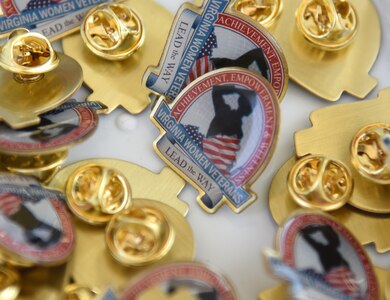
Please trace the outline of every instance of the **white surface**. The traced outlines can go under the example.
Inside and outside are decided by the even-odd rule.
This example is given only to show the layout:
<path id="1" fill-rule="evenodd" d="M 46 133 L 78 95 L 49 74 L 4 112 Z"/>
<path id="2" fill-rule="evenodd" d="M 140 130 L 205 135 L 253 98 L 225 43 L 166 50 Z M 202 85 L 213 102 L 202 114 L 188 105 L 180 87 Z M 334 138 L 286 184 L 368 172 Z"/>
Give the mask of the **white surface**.
<path id="1" fill-rule="evenodd" d="M 268 209 L 267 200 L 268 191 L 272 178 L 280 166 L 294 154 L 293 133 L 298 130 L 310 127 L 309 115 L 313 110 L 330 105 L 335 105 L 316 97 L 294 83 L 290 82 L 288 90 L 281 107 L 282 118 L 280 135 L 276 151 L 269 166 L 253 186 L 253 190 L 258 194 L 259 200 L 239 215 L 234 214 L 229 208 L 223 207 L 214 215 L 207 215 L 195 202 L 196 193 L 194 189 L 187 185 L 180 197 L 189 203 L 190 209 L 188 219 L 192 226 L 196 241 L 196 259 L 214 266 L 228 276 L 235 286 L 240 298 L 244 300 L 257 299 L 257 295 L 260 291 L 271 287 L 278 283 L 267 273 L 262 257 L 262 250 L 274 246 L 275 234 L 277 227 L 273 221 Z M 94 136 L 84 143 L 72 149 L 67 163 L 94 157 L 106 157 L 122 159 L 141 165 L 155 172 L 160 171 L 164 164 L 153 151 L 152 143 L 158 135 L 158 131 L 149 120 L 149 109 L 137 116 L 132 116 L 120 109 L 118 109 L 108 116 L 102 116 L 99 128 Z M 378 59 L 370 74 L 378 78 L 379 84 L 370 94 L 367 99 L 375 98 L 379 90 L 386 87 L 390 87 L 390 64 L 389 60 L 390 42 L 390 2 L 386 0 L 374 0 L 379 10 L 381 17 L 383 32 L 382 45 Z M 390 253 L 383 255 L 375 254 L 372 247 L 368 247 L 376 265 L 390 268 Z M 183 0 L 157 0 L 174 12 Z M 337 104 L 360 101 L 344 94 L 342 98 Z M 86 95 L 85 90 L 78 93 L 78 98 L 83 99 Z"/>

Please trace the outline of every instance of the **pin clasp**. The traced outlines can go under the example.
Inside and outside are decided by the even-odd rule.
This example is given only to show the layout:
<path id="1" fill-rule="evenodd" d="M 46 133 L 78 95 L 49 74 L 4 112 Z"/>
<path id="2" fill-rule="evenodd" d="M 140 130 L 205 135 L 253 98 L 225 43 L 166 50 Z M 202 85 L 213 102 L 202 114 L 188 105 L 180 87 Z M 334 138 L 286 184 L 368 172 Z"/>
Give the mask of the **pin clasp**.
<path id="1" fill-rule="evenodd" d="M 329 211 L 337 209 L 343 206 L 351 197 L 353 189 L 353 181 L 351 173 L 348 167 L 339 161 L 333 160 L 326 157 L 310 155 L 299 160 L 291 169 L 288 180 L 288 190 L 294 201 L 299 205 L 303 207 L 320 209 L 324 211 Z"/>
<path id="2" fill-rule="evenodd" d="M 106 232 L 106 242 L 111 253 L 116 260 L 125 265 L 134 267 L 147 265 L 159 260 L 165 256 L 171 250 L 175 237 L 175 232 L 169 221 L 162 212 L 155 208 L 146 206 L 139 207 L 133 206 L 130 210 L 114 216 L 107 227 Z"/>
<path id="3" fill-rule="evenodd" d="M 390 184 L 390 124 L 378 123 L 366 126 L 357 133 L 353 139 L 351 145 L 352 163 L 359 173 L 366 178 L 378 184 Z"/>
<path id="4" fill-rule="evenodd" d="M 265 27 L 270 27 L 275 21 L 279 16 L 282 10 L 283 6 L 283 0 L 238 0 L 233 5 L 234 9 L 250 17 L 258 22 Z"/>
<path id="5" fill-rule="evenodd" d="M 303 0 L 296 12 L 296 23 L 299 30 L 309 42 L 322 49 L 327 50 L 339 50 L 349 45 L 356 35 L 358 28 L 358 18 L 355 10 L 351 3 L 347 0 Z"/>
<path id="6" fill-rule="evenodd" d="M 87 47 L 95 54 L 103 58 L 110 60 L 122 60 L 127 58 L 133 54 L 136 50 L 142 46 L 144 39 L 144 30 L 141 20 L 137 14 L 127 6 L 123 4 L 103 4 L 94 8 L 87 14 L 81 27 L 81 35 Z"/>

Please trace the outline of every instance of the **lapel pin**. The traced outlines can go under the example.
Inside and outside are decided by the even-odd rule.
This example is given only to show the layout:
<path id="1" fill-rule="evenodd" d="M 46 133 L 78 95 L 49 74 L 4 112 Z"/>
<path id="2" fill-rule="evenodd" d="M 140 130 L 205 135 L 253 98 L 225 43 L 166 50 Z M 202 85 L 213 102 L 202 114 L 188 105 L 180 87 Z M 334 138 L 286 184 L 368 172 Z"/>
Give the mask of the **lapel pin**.
<path id="1" fill-rule="evenodd" d="M 232 67 L 239 67 L 248 69 L 257 73 L 270 82 L 280 102 L 285 95 L 288 83 L 288 70 L 286 60 L 280 46 L 268 32 L 254 20 L 238 11 L 227 1 L 206 0 L 201 8 L 185 3 L 178 11 L 158 67 L 150 66 L 143 77 L 146 87 L 156 93 L 166 97 L 169 101 L 173 101 L 187 85 L 196 79 L 209 72 L 218 69 Z"/>
<path id="2" fill-rule="evenodd" d="M 47 38 L 40 34 L 31 32 L 25 29 L 18 29 L 11 33 L 7 42 L 0 49 L 0 92 L 0 96 L 2 100 L 0 106 L 0 119 L 12 127 L 16 129 L 35 125 L 39 123 L 40 119 L 39 115 L 55 108 L 67 100 L 78 90 L 82 83 L 83 79 L 82 70 L 80 66 L 76 61 L 69 57 L 55 52 Z"/>
<path id="3" fill-rule="evenodd" d="M 177 196 L 186 184 L 184 180 L 168 167 L 164 168 L 157 174 L 134 164 L 122 160 L 96 158 L 77 162 L 63 168 L 53 177 L 48 186 L 65 192 L 68 186 L 72 186 L 70 178 L 73 174 L 86 175 L 93 170 L 97 173 L 83 178 L 84 183 L 82 195 L 94 196 L 99 189 L 108 197 L 121 195 L 115 192 L 117 188 L 122 186 L 117 182 L 112 182 L 112 190 L 107 184 L 108 180 L 100 180 L 103 167 L 114 170 L 116 174 L 121 174 L 130 186 L 131 192 L 131 203 L 129 207 L 113 215 L 109 215 L 110 222 L 106 234 L 104 228 L 97 226 L 92 226 L 77 217 L 73 218 L 77 235 L 77 242 L 73 257 L 73 263 L 71 275 L 75 283 L 90 287 L 95 287 L 103 291 L 109 286 L 115 291 L 122 290 L 124 285 L 128 282 L 129 276 L 134 276 L 147 267 L 180 260 L 193 260 L 195 245 L 192 231 L 189 223 L 184 217 L 188 211 L 188 205 Z M 100 271 L 91 273 L 98 260 Z M 115 177 L 106 176 L 107 179 Z"/>
<path id="4" fill-rule="evenodd" d="M 40 123 L 35 125 L 16 130 L 11 128 L 5 124 L 0 124 L 0 163 L 2 167 L 8 171 L 37 177 L 42 181 L 48 181 L 58 170 L 67 158 L 68 153 L 68 149 L 84 140 L 94 133 L 98 124 L 98 118 L 96 110 L 102 108 L 101 104 L 90 105 L 74 102 L 68 102 L 47 113 L 40 116 Z"/>
<path id="5" fill-rule="evenodd" d="M 270 187 L 269 196 L 269 203 L 270 211 L 275 221 L 280 225 L 290 213 L 300 208 L 293 199 L 288 190 L 288 177 L 290 171 L 299 159 L 314 153 L 340 161 L 349 168 L 354 182 L 352 196 L 348 199 L 348 204 L 328 213 L 350 229 L 363 245 L 374 243 L 377 252 L 382 253 L 390 251 L 390 237 L 385 233 L 390 224 L 388 216 L 390 209 L 388 198 L 390 190 L 389 184 L 378 184 L 377 181 L 370 180 L 360 174 L 359 169 L 353 166 L 351 150 L 351 141 L 361 129 L 367 127 L 368 136 L 363 138 L 363 142 L 358 152 L 361 156 L 362 162 L 372 168 L 382 169 L 381 166 L 385 166 L 386 151 L 380 151 L 381 146 L 386 150 L 386 126 L 390 121 L 389 115 L 387 113 L 389 107 L 390 89 L 381 91 L 376 99 L 370 99 L 360 102 L 344 104 L 320 109 L 313 112 L 310 116 L 312 127 L 295 133 L 295 141 L 296 155 L 290 159 L 282 166 L 275 176 Z M 383 129 L 379 124 L 384 124 Z M 344 126 L 347 122 L 349 126 Z"/>
<path id="6" fill-rule="evenodd" d="M 256 195 L 250 190 L 250 186 L 266 167 L 272 155 L 277 139 L 279 124 L 279 103 L 274 91 L 269 82 L 257 74 L 248 70 L 239 68 L 225 68 L 210 72 L 196 80 L 186 87 L 172 103 L 168 104 L 163 99 L 159 100 L 152 111 L 151 118 L 155 125 L 159 127 L 161 134 L 154 144 L 155 149 L 159 156 L 179 174 L 195 187 L 199 192 L 197 200 L 201 207 L 209 213 L 214 213 L 225 203 L 236 213 L 240 212 L 256 200 Z"/>
<path id="7" fill-rule="evenodd" d="M 120 8 L 123 4 L 131 10 L 123 9 L 123 15 L 120 9 L 116 18 L 120 20 L 118 27 L 128 27 L 125 32 L 135 33 L 138 27 L 139 33 L 135 35 L 129 33 L 123 42 L 115 43 L 122 40 L 116 36 L 117 32 L 110 29 L 111 23 L 105 23 L 105 17 L 99 20 L 101 25 L 97 26 L 90 18 L 84 22 L 92 22 L 92 28 L 97 30 L 90 39 L 95 40 L 104 47 L 119 47 L 109 51 L 99 50 L 104 56 L 111 58 L 120 53 L 124 54 L 127 47 L 133 45 L 128 49 L 135 49 L 144 38 L 143 46 L 126 59 L 119 61 L 104 59 L 94 54 L 83 41 L 80 33 L 65 37 L 62 42 L 64 52 L 78 61 L 82 67 L 84 74 L 84 82 L 93 92 L 87 97 L 87 101 L 93 102 L 98 101 L 103 103 L 109 108 L 104 112 L 108 114 L 120 106 L 132 114 L 139 114 L 148 107 L 150 103 L 148 97 L 149 92 L 140 79 L 149 65 L 157 63 L 168 34 L 173 17 L 168 10 L 153 0 L 136 1 L 132 0 L 126 0 L 119 4 L 103 6 L 109 8 Z M 109 36 L 112 30 L 113 36 Z"/>
<path id="8" fill-rule="evenodd" d="M 343 299 L 347 300 L 358 299 L 366 299 L 379 300 L 379 286 L 375 271 L 365 250 L 348 229 L 326 214 L 308 211 L 302 211 L 294 214 L 286 220 L 278 235 L 279 256 L 268 252 L 268 257 L 271 269 L 276 275 L 290 282 L 290 292 L 293 299 L 301 299 L 305 298 L 316 299 Z"/>
<path id="9" fill-rule="evenodd" d="M 315 95 L 328 101 L 336 101 L 340 99 L 341 95 L 345 92 L 362 99 L 377 85 L 377 80 L 369 74 L 379 52 L 381 43 L 381 29 L 379 17 L 373 1 L 325 0 L 284 0 L 283 11 L 273 26 L 267 28 L 278 42 L 283 50 L 289 65 L 289 72 L 291 79 Z M 360 57 L 365 57 L 364 61 Z"/>
<path id="10" fill-rule="evenodd" d="M 75 244 L 75 234 L 71 220 L 66 210 L 63 194 L 55 190 L 50 190 L 42 187 L 36 179 L 29 177 L 7 173 L 2 173 L 0 176 L 0 187 L 1 191 L 0 198 L 0 245 L 2 256 L 12 263 L 21 266 L 30 266 L 34 265 L 47 266 L 59 265 L 65 262 L 72 252 Z"/>
<path id="11" fill-rule="evenodd" d="M 150 295 L 158 295 L 163 297 L 157 299 L 173 299 L 168 297 L 170 295 L 173 297 L 180 295 L 185 295 L 189 294 L 196 299 L 207 299 L 236 300 L 238 298 L 230 282 L 226 278 L 209 267 L 199 263 L 193 262 L 177 262 L 158 267 L 145 273 L 138 278 L 130 282 L 120 298 L 121 300 L 152 299 Z M 191 298 L 177 298 L 180 299 L 193 299 Z"/>

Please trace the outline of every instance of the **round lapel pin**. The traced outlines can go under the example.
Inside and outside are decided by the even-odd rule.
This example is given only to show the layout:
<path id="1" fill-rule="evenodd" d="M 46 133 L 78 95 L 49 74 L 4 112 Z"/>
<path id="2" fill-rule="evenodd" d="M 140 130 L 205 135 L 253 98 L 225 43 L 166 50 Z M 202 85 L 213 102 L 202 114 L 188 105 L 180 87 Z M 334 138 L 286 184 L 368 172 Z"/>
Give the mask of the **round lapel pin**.
<path id="1" fill-rule="evenodd" d="M 13 263 L 20 265 L 57 265 L 65 262 L 73 250 L 75 241 L 74 230 L 69 216 L 66 210 L 63 194 L 57 191 L 45 189 L 38 181 L 30 177 L 5 173 L 0 173 L 0 245 L 2 254 Z"/>
<path id="2" fill-rule="evenodd" d="M 56 109 L 41 116 L 41 122 L 37 125 L 32 126 L 16 130 L 11 128 L 4 124 L 0 124 L 0 162 L 8 171 L 21 173 L 27 175 L 33 175 L 45 181 L 53 175 L 67 158 L 68 149 L 89 137 L 96 130 L 98 123 L 98 117 L 96 111 L 93 109 L 79 105 L 75 102 L 71 102 L 61 106 Z"/>
<path id="3" fill-rule="evenodd" d="M 153 299 L 148 296 L 152 293 L 160 297 L 156 299 L 169 299 L 171 296 L 184 291 L 185 299 L 207 299 L 234 300 L 238 299 L 230 282 L 221 275 L 210 268 L 199 263 L 189 262 L 179 262 L 159 267 L 145 274 L 132 282 L 125 290 L 120 299 L 125 300 L 145 299 Z"/>
<path id="4" fill-rule="evenodd" d="M 325 214 L 314 212 L 301 212 L 292 215 L 285 223 L 279 234 L 278 244 L 279 246 L 281 259 L 289 266 L 297 270 L 299 276 L 308 282 L 310 288 L 315 288 L 316 283 L 318 290 L 327 295 L 333 295 L 337 292 L 339 299 L 379 299 L 379 287 L 375 272 L 369 258 L 364 249 L 348 229 L 329 216 Z"/>
<path id="5" fill-rule="evenodd" d="M 224 202 L 236 213 L 240 212 L 255 200 L 256 196 L 249 188 L 266 167 L 273 153 L 276 144 L 279 126 L 279 105 L 274 90 L 264 78 L 246 69 L 232 68 L 226 68 L 211 72 L 191 83 L 172 103 L 168 104 L 162 99 L 158 101 L 153 110 L 151 116 L 153 121 L 161 130 L 161 135 L 154 143 L 155 150 L 163 160 L 169 164 L 176 172 L 180 174 L 199 191 L 198 202 L 208 213 L 215 213 Z"/>

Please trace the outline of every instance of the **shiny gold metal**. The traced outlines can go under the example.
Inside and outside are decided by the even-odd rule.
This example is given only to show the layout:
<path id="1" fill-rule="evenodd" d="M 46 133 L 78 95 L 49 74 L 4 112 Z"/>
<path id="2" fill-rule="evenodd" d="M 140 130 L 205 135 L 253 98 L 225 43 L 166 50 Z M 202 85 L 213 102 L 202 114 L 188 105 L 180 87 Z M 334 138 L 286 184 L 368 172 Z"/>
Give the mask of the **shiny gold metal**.
<path id="1" fill-rule="evenodd" d="M 295 144 L 298 157 L 306 156 L 307 154 L 318 153 L 341 161 L 350 168 L 354 182 L 354 192 L 348 203 L 359 209 L 373 213 L 390 214 L 390 204 L 389 200 L 390 190 L 390 185 L 380 185 L 360 175 L 358 171 L 353 166 L 351 160 L 351 141 L 358 131 L 369 124 L 374 124 L 379 122 L 390 124 L 390 115 L 387 113 L 390 106 L 390 89 L 386 89 L 379 92 L 379 98 L 360 102 L 339 105 L 320 109 L 313 112 L 310 117 L 313 127 L 308 129 L 302 130 L 295 134 Z"/>
<path id="2" fill-rule="evenodd" d="M 379 51 L 381 42 L 381 26 L 376 8 L 372 1 L 362 0 L 352 0 L 355 12 L 358 16 L 359 22 L 358 28 L 352 42 L 348 47 L 335 51 L 328 51 L 320 48 L 307 40 L 297 28 L 295 18 L 296 11 L 303 0 L 290 0 L 284 2 L 283 11 L 278 20 L 269 30 L 282 48 L 288 62 L 290 77 L 301 86 L 318 96 L 329 101 L 337 101 L 344 91 L 358 98 L 364 98 L 377 85 L 377 80 L 368 74 L 375 61 Z M 321 4 L 325 0 L 314 0 Z M 313 10 L 314 16 L 317 10 Z"/>
<path id="3" fill-rule="evenodd" d="M 176 237 L 171 250 L 168 254 L 155 264 L 157 265 L 169 262 L 193 260 L 194 254 L 194 238 L 190 225 L 183 216 L 188 213 L 188 205 L 177 196 L 185 185 L 185 181 L 169 168 L 164 168 L 158 175 L 137 165 L 124 161 L 109 159 L 92 159 L 85 161 L 81 161 L 67 166 L 58 172 L 50 183 L 50 187 L 64 191 L 69 177 L 74 171 L 84 165 L 93 163 L 107 165 L 121 172 L 127 179 L 131 186 L 133 204 L 139 203 L 154 207 L 163 213 L 170 221 Z M 89 225 L 75 217 L 75 224 L 77 236 L 76 247 L 74 253 L 72 267 L 72 275 L 75 281 L 84 285 L 91 286 L 104 290 L 109 286 L 119 289 L 128 283 L 130 277 L 134 276 L 140 272 L 143 268 L 129 268 L 121 265 L 112 258 L 107 249 L 104 230 L 98 227 Z M 99 272 L 94 271 L 98 262 Z M 142 200 L 137 200 L 142 198 L 156 201 Z M 168 205 L 158 205 L 163 202 Z"/>
<path id="4" fill-rule="evenodd" d="M 236 0 L 233 5 L 234 9 L 250 17 L 261 24 L 262 26 L 267 27 L 272 26 L 279 16 L 282 11 L 283 7 L 283 0 Z"/>
<path id="5" fill-rule="evenodd" d="M 18 296 L 20 292 L 20 285 L 21 285 L 19 273 L 13 268 L 9 266 L 4 265 L 0 265 L 0 299 L 5 300 L 12 300 L 17 299 Z"/>
<path id="6" fill-rule="evenodd" d="M 361 175 L 375 183 L 382 184 L 390 184 L 390 124 L 379 123 L 366 126 L 360 130 L 353 139 L 351 145 L 351 157 L 353 166 L 356 168 Z"/>
<path id="7" fill-rule="evenodd" d="M 291 169 L 288 180 L 288 190 L 293 200 L 299 205 L 303 207 L 319 209 L 325 211 L 329 211 L 337 209 L 345 205 L 352 195 L 353 189 L 353 181 L 351 173 L 348 167 L 341 162 L 319 155 L 310 155 L 304 157 L 297 161 L 295 165 Z"/>
<path id="8" fill-rule="evenodd" d="M 104 3 L 92 9 L 85 17 L 80 29 L 82 37 L 87 47 L 95 54 L 105 59 L 112 60 L 122 60 L 128 58 L 137 50 L 141 47 L 144 41 L 145 34 L 142 22 L 140 18 L 129 6 L 118 3 Z"/>
<path id="9" fill-rule="evenodd" d="M 63 300 L 97 300 L 101 292 L 97 289 L 84 286 L 76 284 L 70 284 L 65 287 Z"/>
<path id="10" fill-rule="evenodd" d="M 289 288 L 287 284 L 282 284 L 266 290 L 259 293 L 258 298 L 260 300 L 293 300 L 289 293 Z M 382 299 L 384 300 L 388 299 L 388 295 L 386 294 L 386 290 L 390 287 L 388 278 L 390 278 L 390 270 L 384 270 L 380 268 L 375 268 L 375 272 L 379 282 L 380 290 L 380 294 L 378 299 Z"/>
<path id="11" fill-rule="evenodd" d="M 149 289 L 142 293 L 137 299 L 140 300 L 157 300 L 155 299 L 162 300 L 195 300 L 199 299 L 191 293 L 191 291 L 184 288 L 180 288 L 169 294 L 169 295 L 160 288 L 159 287 L 156 287 Z"/>
<path id="12" fill-rule="evenodd" d="M 33 125 L 38 124 L 40 120 L 39 115 L 52 109 L 58 106 L 68 99 L 78 90 L 82 83 L 82 70 L 78 63 L 72 59 L 62 54 L 56 54 L 48 40 L 43 36 L 37 33 L 32 33 L 25 29 L 18 29 L 11 33 L 7 42 L 4 46 L 0 48 L 0 82 L 0 120 L 3 120 L 13 128 L 21 128 Z"/>
<path id="13" fill-rule="evenodd" d="M 13 173 L 17 173 L 35 177 L 39 179 L 42 182 L 46 182 L 50 181 L 53 175 L 57 172 L 68 156 L 68 151 L 60 151 L 55 153 L 50 154 L 34 155 L 14 155 L 10 154 L 0 153 L 0 166 L 5 170 Z"/>
<path id="14" fill-rule="evenodd" d="M 56 53 L 52 47 L 48 39 L 41 34 L 30 32 L 26 29 L 17 29 L 10 34 L 9 39 L 0 50 L 0 66 L 9 71 L 14 73 L 14 79 L 22 83 L 34 82 L 43 78 L 44 74 L 58 67 L 59 63 L 59 59 Z"/>
<path id="15" fill-rule="evenodd" d="M 164 168 L 161 172 L 157 174 L 130 162 L 114 159 L 106 159 L 96 158 L 77 162 L 67 166 L 59 171 L 49 184 L 49 186 L 65 192 L 66 190 L 67 183 L 71 175 L 77 170 L 91 164 L 110 166 L 111 168 L 116 170 L 124 176 L 130 184 L 131 188 L 131 194 L 132 198 L 146 198 L 162 202 L 176 209 L 181 215 L 186 216 L 189 209 L 188 204 L 184 201 L 180 200 L 177 196 L 183 188 L 186 182 L 172 170 L 169 168 Z"/>
<path id="16" fill-rule="evenodd" d="M 152 207 L 144 206 L 134 206 L 125 212 L 119 213 L 112 218 L 106 229 L 106 243 L 112 255 L 117 261 L 126 266 L 137 267 L 147 265 L 155 262 L 166 256 L 171 249 L 175 238 L 175 233 L 170 222 L 162 212 Z"/>
<path id="17" fill-rule="evenodd" d="M 339 50 L 347 46 L 353 41 L 358 29 L 358 20 L 356 12 L 349 0 L 303 0 L 296 12 L 296 23 L 299 30 L 304 36 L 305 38 L 316 46 L 325 50 Z"/>
<path id="18" fill-rule="evenodd" d="M 16 299 L 20 300 L 62 299 L 65 286 L 70 282 L 70 274 L 69 272 L 71 268 L 69 263 L 56 267 L 36 267 L 20 269 L 21 283 L 21 290 L 19 295 Z"/>
<path id="19" fill-rule="evenodd" d="M 131 204 L 131 192 L 129 183 L 124 175 L 117 170 L 106 165 L 94 164 L 87 164 L 75 170 L 70 176 L 67 182 L 66 193 L 69 206 L 73 213 L 82 220 L 91 224 L 99 225 L 104 224 L 110 221 L 113 215 L 129 208 Z"/>
<path id="20" fill-rule="evenodd" d="M 64 52 L 77 60 L 82 66 L 84 73 L 84 81 L 93 92 L 88 96 L 87 101 L 101 101 L 108 107 L 107 114 L 111 113 L 115 109 L 120 105 L 132 114 L 140 114 L 150 103 L 147 96 L 149 93 L 148 89 L 144 87 L 140 79 L 149 65 L 157 65 L 164 47 L 173 19 L 173 15 L 163 7 L 158 4 L 153 0 L 127 0 L 122 3 L 130 7 L 139 13 L 142 17 L 145 33 L 146 31 L 144 45 L 128 59 L 118 62 L 114 62 L 102 59 L 98 57 L 91 52 L 84 46 L 80 34 L 75 34 L 64 38 L 63 43 Z"/>
<path id="21" fill-rule="evenodd" d="M 359 210 L 353 209 L 348 204 L 336 210 L 328 213 L 348 228 L 359 241 L 364 245 L 374 243 L 377 251 L 383 253 L 390 250 L 390 237 L 388 233 L 388 229 L 390 225 L 390 220 L 387 215 L 369 214 Z M 297 160 L 294 156 L 282 166 L 274 177 L 269 190 L 269 206 L 271 214 L 277 224 L 282 224 L 290 214 L 296 210 L 301 209 L 292 199 L 288 191 L 287 185 L 289 172 Z M 356 193 L 356 179 L 355 181 L 355 189 L 351 199 L 353 199 Z M 375 194 L 375 192 L 371 192 L 371 196 Z"/>

